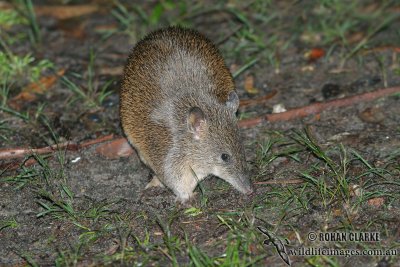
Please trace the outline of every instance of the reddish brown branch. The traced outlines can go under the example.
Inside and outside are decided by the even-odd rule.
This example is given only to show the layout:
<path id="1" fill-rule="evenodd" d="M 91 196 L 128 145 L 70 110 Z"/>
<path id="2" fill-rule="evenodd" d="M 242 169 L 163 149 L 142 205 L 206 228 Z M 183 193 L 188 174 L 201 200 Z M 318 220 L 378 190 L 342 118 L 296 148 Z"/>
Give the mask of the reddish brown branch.
<path id="1" fill-rule="evenodd" d="M 340 99 L 337 99 L 322 103 L 315 103 L 308 106 L 293 109 L 285 112 L 273 114 L 269 114 L 253 118 L 243 120 L 239 121 L 239 127 L 249 127 L 254 126 L 260 124 L 265 121 L 273 122 L 278 121 L 283 121 L 290 120 L 307 116 L 313 114 L 319 113 L 327 109 L 348 106 L 361 102 L 371 101 L 378 98 L 396 93 L 400 93 L 400 87 L 393 87 L 389 88 L 386 88 L 375 91 L 348 97 Z"/>
<path id="2" fill-rule="evenodd" d="M 32 149 L 30 148 L 9 148 L 0 150 L 0 159 L 6 159 L 21 158 L 31 154 L 42 154 L 51 153 L 57 150 L 70 150 L 75 151 L 82 148 L 95 144 L 110 140 L 114 138 L 114 134 L 109 134 L 111 135 L 104 136 L 78 144 L 69 141 L 61 144 L 57 144 L 41 148 Z"/>
<path id="3" fill-rule="evenodd" d="M 364 54 L 366 54 L 374 52 L 379 52 L 384 51 L 391 50 L 396 53 L 400 53 L 400 47 L 396 46 L 386 45 L 384 46 L 375 47 L 368 49 L 364 50 L 363 53 Z"/>
<path id="4" fill-rule="evenodd" d="M 73 143 L 69 142 L 59 144 L 46 147 L 33 149 L 29 148 L 15 148 L 5 149 L 0 151 L 0 159 L 5 159 L 20 158 L 30 154 L 44 154 L 52 152 L 58 149 L 75 150 L 77 149 L 77 145 Z"/>

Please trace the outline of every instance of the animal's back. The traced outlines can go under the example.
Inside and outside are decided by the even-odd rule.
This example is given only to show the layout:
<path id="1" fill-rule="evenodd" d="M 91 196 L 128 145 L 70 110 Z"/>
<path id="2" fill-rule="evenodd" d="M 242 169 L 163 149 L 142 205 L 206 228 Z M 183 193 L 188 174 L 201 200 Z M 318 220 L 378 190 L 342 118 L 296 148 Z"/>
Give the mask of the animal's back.
<path id="1" fill-rule="evenodd" d="M 230 91 L 235 90 L 232 77 L 217 49 L 210 41 L 196 31 L 177 27 L 172 27 L 154 32 L 141 41 L 136 45 L 128 59 L 122 84 L 120 108 L 122 124 L 127 137 L 138 151 L 141 159 L 155 171 L 162 169 L 163 162 L 172 143 L 171 128 L 166 121 L 169 117 L 174 116 L 179 120 L 179 110 L 173 109 L 184 101 L 186 106 L 194 105 L 201 101 L 209 102 L 210 97 L 221 103 L 225 102 Z M 151 150 L 158 153 L 147 153 Z M 187 110 L 180 110 L 186 114 Z"/>

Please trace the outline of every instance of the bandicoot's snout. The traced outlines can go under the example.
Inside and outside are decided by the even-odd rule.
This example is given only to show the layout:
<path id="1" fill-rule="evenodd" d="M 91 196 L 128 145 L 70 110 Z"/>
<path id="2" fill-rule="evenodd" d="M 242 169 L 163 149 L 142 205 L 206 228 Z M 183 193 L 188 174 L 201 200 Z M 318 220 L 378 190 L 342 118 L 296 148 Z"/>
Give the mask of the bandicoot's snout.
<path id="1" fill-rule="evenodd" d="M 233 182 L 229 181 L 238 191 L 246 195 L 250 195 L 254 193 L 254 187 L 249 178 L 246 174 L 245 176 L 241 176 L 241 177 L 232 181 Z"/>
<path id="2" fill-rule="evenodd" d="M 252 185 L 250 185 L 245 194 L 248 195 L 252 195 L 255 191 L 254 186 Z"/>

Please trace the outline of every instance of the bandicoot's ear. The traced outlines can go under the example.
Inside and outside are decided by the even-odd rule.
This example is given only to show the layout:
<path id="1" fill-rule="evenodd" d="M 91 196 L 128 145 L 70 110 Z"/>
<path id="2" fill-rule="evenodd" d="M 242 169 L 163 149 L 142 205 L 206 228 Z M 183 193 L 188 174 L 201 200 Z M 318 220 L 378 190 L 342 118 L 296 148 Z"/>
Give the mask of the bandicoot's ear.
<path id="1" fill-rule="evenodd" d="M 228 96 L 228 98 L 226 102 L 227 107 L 232 110 L 233 113 L 236 113 L 237 109 L 238 111 L 239 103 L 239 99 L 235 91 L 231 91 Z"/>
<path id="2" fill-rule="evenodd" d="M 204 132 L 206 127 L 206 121 L 204 112 L 198 107 L 192 107 L 189 111 L 188 115 L 187 120 L 188 131 L 193 134 L 194 139 L 199 140 Z"/>

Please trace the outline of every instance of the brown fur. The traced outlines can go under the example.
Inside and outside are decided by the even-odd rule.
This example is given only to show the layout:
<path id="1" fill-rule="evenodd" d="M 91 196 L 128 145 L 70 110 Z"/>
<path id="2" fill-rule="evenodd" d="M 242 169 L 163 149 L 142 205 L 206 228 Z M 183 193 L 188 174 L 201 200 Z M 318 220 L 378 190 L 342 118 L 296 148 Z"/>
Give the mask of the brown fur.
<path id="1" fill-rule="evenodd" d="M 193 181 L 193 168 L 196 168 L 196 175 L 200 175 L 199 180 L 203 179 L 207 174 L 206 169 L 217 168 L 212 161 L 205 163 L 210 151 L 214 152 L 212 146 L 218 145 L 223 151 L 228 150 L 234 155 L 235 165 L 228 171 L 243 177 L 244 185 L 237 185 L 225 177 L 221 177 L 231 183 L 242 192 L 251 192 L 251 186 L 244 174 L 245 168 L 245 160 L 234 113 L 227 106 L 229 93 L 235 90 L 233 79 L 217 49 L 210 41 L 196 31 L 175 27 L 169 27 L 150 34 L 137 44 L 129 57 L 124 73 L 120 98 L 120 113 L 122 126 L 130 142 L 136 149 L 142 161 L 153 170 L 160 181 L 172 189 L 179 199 L 185 201 L 190 195 L 198 181 Z M 188 115 L 192 107 L 199 107 L 203 117 Z M 188 130 L 187 125 L 197 122 L 199 132 Z M 228 173 L 224 170 L 215 171 L 224 174 Z M 199 121 L 192 121 L 197 117 Z M 200 141 L 196 141 L 196 135 Z"/>

